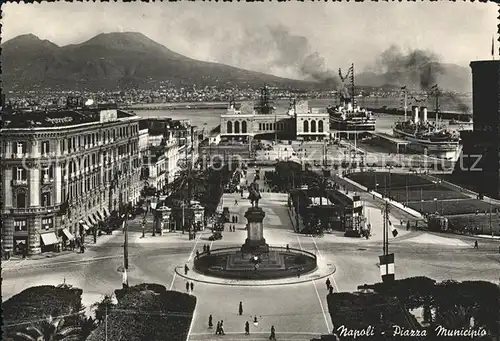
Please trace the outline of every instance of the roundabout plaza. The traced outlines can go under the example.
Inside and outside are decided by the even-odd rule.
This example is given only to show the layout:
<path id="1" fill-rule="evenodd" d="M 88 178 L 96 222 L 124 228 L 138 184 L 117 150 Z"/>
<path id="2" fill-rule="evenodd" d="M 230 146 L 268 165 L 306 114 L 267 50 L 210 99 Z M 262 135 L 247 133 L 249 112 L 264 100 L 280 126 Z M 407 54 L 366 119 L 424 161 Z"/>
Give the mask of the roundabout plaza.
<path id="1" fill-rule="evenodd" d="M 129 286 L 144 283 L 159 283 L 171 290 L 186 292 L 196 296 L 197 302 L 188 340 L 217 340 L 223 338 L 234 340 L 267 340 L 272 325 L 279 340 L 309 340 L 332 331 L 333 324 L 329 315 L 326 299 L 328 292 L 353 292 L 360 285 L 380 282 L 379 257 L 382 249 L 382 217 L 380 211 L 382 202 L 367 193 L 360 193 L 370 216 L 373 237 L 366 239 L 344 237 L 342 232 L 325 233 L 322 238 L 294 233 L 287 206 L 287 194 L 269 192 L 263 181 L 258 181 L 262 199 L 252 205 L 245 195 L 225 193 L 220 206 L 229 208 L 230 215 L 237 217 L 237 223 L 225 223 L 222 240 L 210 240 L 212 233 L 208 229 L 198 234 L 195 240 L 189 240 L 187 233 L 173 232 L 154 237 L 149 233 L 142 239 L 141 218 L 129 223 Z M 479 241 L 479 249 L 473 249 L 474 239 L 470 237 L 429 233 L 421 231 L 406 231 L 406 226 L 398 223 L 410 218 L 405 212 L 393 210 L 390 217 L 399 232 L 398 237 L 390 239 L 389 248 L 395 255 L 396 278 L 427 276 L 436 280 L 485 280 L 497 283 L 499 264 L 498 245 L 491 241 Z M 49 258 L 11 261 L 2 265 L 2 288 L 4 300 L 31 286 L 60 284 L 64 281 L 83 290 L 84 305 L 89 306 L 121 286 L 122 274 L 118 270 L 123 262 L 123 231 L 117 231 L 97 244 L 90 245 L 84 254 L 64 254 Z M 215 327 L 209 330 L 208 321 L 211 314 L 214 326 L 220 320 L 224 321 L 225 336 L 215 335 Z M 248 184 L 253 181 L 255 174 L 250 168 L 247 174 Z M 250 335 L 245 335 L 245 322 L 250 322 Z M 152 226 L 152 218 L 147 216 L 148 221 Z M 327 279 L 331 289 L 326 286 Z"/>

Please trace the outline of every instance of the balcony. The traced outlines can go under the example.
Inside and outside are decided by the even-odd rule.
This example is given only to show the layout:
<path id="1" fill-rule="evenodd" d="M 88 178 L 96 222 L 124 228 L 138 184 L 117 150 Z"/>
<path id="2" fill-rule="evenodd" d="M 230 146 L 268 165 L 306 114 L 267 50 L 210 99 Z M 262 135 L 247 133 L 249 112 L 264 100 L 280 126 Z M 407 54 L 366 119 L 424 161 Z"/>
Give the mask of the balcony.
<path id="1" fill-rule="evenodd" d="M 59 205 L 51 205 L 43 207 L 41 206 L 32 207 L 20 208 L 14 208 L 10 209 L 10 213 L 14 215 L 31 215 L 50 213 L 55 213 L 59 212 L 61 204 L 57 204 Z"/>
<path id="2" fill-rule="evenodd" d="M 28 180 L 26 179 L 16 179 L 18 180 L 13 179 L 11 182 L 11 185 L 14 186 L 24 186 L 28 185 Z"/>
<path id="3" fill-rule="evenodd" d="M 50 176 L 45 175 L 47 176 L 43 176 L 42 178 L 42 182 L 44 185 L 47 184 L 52 184 L 54 181 L 54 179 L 49 177 Z"/>

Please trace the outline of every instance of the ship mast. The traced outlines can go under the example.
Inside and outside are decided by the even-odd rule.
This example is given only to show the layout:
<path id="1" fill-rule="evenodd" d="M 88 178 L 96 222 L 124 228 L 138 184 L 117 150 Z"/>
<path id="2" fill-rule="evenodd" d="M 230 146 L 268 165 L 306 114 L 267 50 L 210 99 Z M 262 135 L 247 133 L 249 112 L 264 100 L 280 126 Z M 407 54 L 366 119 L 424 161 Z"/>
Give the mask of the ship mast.
<path id="1" fill-rule="evenodd" d="M 432 88 L 435 93 L 435 111 L 436 127 L 438 123 L 439 107 L 439 98 L 440 92 L 437 84 L 432 87 Z"/>
<path id="2" fill-rule="evenodd" d="M 352 63 L 351 68 L 351 73 L 350 77 L 351 85 L 351 100 L 353 108 L 355 107 L 355 93 L 354 76 L 354 63 Z"/>
<path id="3" fill-rule="evenodd" d="M 404 120 L 406 123 L 407 119 L 407 91 L 405 86 L 404 91 Z"/>

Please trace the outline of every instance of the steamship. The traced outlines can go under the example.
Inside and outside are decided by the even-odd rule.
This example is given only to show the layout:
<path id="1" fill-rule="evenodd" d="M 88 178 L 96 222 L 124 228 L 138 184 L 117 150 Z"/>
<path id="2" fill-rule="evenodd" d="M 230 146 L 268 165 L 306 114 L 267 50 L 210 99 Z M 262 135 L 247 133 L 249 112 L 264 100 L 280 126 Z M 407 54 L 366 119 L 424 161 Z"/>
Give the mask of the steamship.
<path id="1" fill-rule="evenodd" d="M 331 128 L 340 131 L 374 131 L 376 121 L 372 113 L 366 109 L 362 109 L 358 106 L 354 107 L 350 99 L 342 98 L 343 105 L 334 107 L 330 106 L 326 108 L 330 116 L 330 124 Z"/>
<path id="2" fill-rule="evenodd" d="M 340 101 L 341 105 L 335 107 L 331 106 L 326 107 L 330 117 L 330 128 L 349 135 L 349 132 L 370 131 L 375 131 L 375 119 L 372 112 L 355 105 L 355 100 L 354 65 L 353 63 L 347 72 L 344 76 L 339 68 L 339 76 L 343 84 L 348 78 L 350 81 L 350 94 L 345 93 L 347 90 L 344 85 L 344 93 L 339 92 Z"/>
<path id="3" fill-rule="evenodd" d="M 427 107 L 420 108 L 420 117 L 419 114 L 419 107 L 413 105 L 412 110 L 412 119 L 405 121 L 397 122 L 393 128 L 393 136 L 409 141 L 407 148 L 412 151 L 425 154 L 433 157 L 455 161 L 458 159 L 461 151 L 460 138 L 459 133 L 453 130 L 448 130 L 445 126 L 441 125 L 437 122 L 431 122 L 427 120 Z"/>

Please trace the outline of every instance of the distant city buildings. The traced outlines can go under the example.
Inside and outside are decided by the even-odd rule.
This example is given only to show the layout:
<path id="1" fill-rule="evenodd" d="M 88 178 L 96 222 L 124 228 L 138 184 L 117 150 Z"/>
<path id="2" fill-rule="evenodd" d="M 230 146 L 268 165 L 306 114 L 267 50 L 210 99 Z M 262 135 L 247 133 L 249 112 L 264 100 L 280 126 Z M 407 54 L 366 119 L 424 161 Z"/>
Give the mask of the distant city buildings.
<path id="1" fill-rule="evenodd" d="M 110 215 L 112 211 L 120 211 L 129 204 L 134 204 L 138 201 L 140 193 L 139 120 L 137 116 L 115 109 L 88 109 L 77 102 L 65 110 L 2 113 L 2 126 L 0 141 L 2 159 L 1 170 L 2 217 L 3 225 L 2 232 L 3 250 L 13 252 L 26 251 L 29 255 L 52 249 L 56 244 L 83 236 L 88 230 Z"/>

